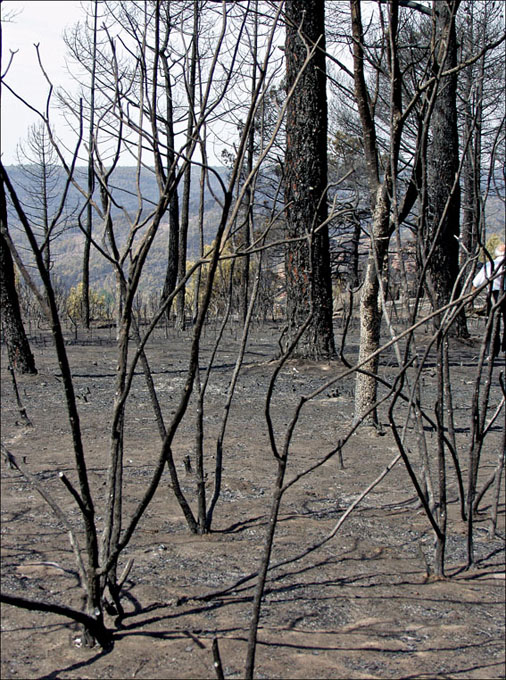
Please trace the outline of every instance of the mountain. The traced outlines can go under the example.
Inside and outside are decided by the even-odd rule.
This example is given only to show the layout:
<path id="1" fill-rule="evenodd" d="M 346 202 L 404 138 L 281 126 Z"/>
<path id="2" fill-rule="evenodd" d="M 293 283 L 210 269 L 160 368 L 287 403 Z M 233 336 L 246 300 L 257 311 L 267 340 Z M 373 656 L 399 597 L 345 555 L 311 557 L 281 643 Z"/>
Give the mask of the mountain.
<path id="1" fill-rule="evenodd" d="M 83 278 L 81 272 L 84 237 L 78 225 L 78 219 L 84 205 L 84 198 L 73 186 L 69 192 L 67 203 L 67 215 L 51 245 L 54 275 L 66 290 L 75 285 Z M 137 172 L 135 167 L 119 167 L 115 169 L 111 186 L 115 204 L 112 209 L 115 233 L 119 243 L 124 243 L 129 230 L 129 219 L 133 219 L 139 208 L 136 189 L 137 185 Z M 146 263 L 140 290 L 159 294 L 163 286 L 166 271 L 169 226 L 168 218 L 163 218 Z M 216 167 L 209 173 L 204 202 L 204 243 L 209 244 L 214 238 L 221 215 L 220 200 L 223 194 L 218 177 L 226 184 L 228 171 L 225 167 Z M 199 235 L 198 216 L 200 197 L 200 168 L 193 168 L 189 204 L 188 259 L 195 259 L 199 252 Z M 36 214 L 38 194 L 31 187 L 21 166 L 7 166 L 7 171 L 21 202 L 28 214 Z M 99 253 L 92 248 L 90 267 L 90 281 L 93 288 L 114 290 L 114 274 L 111 264 Z M 486 210 L 487 235 L 494 233 L 502 234 L 504 222 L 504 199 L 498 195 L 489 195 Z M 150 208 L 157 199 L 158 189 L 154 173 L 144 169 L 139 180 L 143 198 L 142 213 L 148 215 Z M 9 228 L 13 238 L 20 246 L 28 247 L 13 206 L 8 205 Z M 65 179 L 64 173 L 60 170 L 50 207 L 50 214 L 56 210 L 59 198 L 63 192 Z M 103 225 L 97 217 L 94 222 L 94 235 L 100 244 L 103 240 Z M 86 185 L 86 168 L 77 168 L 76 179 Z M 353 201 L 345 190 L 341 198 L 345 202 Z M 178 192 L 181 201 L 182 183 Z"/>
<path id="2" fill-rule="evenodd" d="M 79 225 L 79 216 L 85 206 L 85 199 L 73 185 L 69 190 L 64 217 L 60 221 L 51 244 L 54 275 L 67 290 L 81 280 L 82 257 L 84 237 Z M 119 244 L 124 243 L 129 230 L 129 221 L 133 221 L 140 207 L 144 216 L 148 216 L 159 195 L 155 174 L 145 169 L 138 180 L 143 199 L 140 206 L 136 189 L 138 181 L 136 167 L 117 167 L 110 184 L 114 201 L 111 213 L 114 223 L 115 234 Z M 163 286 L 166 266 L 169 228 L 167 215 L 162 221 L 148 258 L 141 288 L 148 291 L 159 292 Z M 218 167 L 208 174 L 208 182 L 204 196 L 204 242 L 209 243 L 213 240 L 221 214 L 220 199 L 223 194 L 219 179 L 226 183 L 228 170 L 223 167 Z M 21 203 L 34 225 L 40 221 L 41 209 L 39 197 L 34 185 L 21 166 L 7 166 L 6 169 Z M 188 259 L 194 259 L 199 252 L 200 238 L 198 220 L 200 197 L 200 168 L 193 168 L 190 187 L 188 247 Z M 114 274 L 110 263 L 93 248 L 90 263 L 90 282 L 94 288 L 112 290 L 114 285 Z M 20 222 L 13 206 L 8 204 L 8 225 L 13 238 L 18 245 L 26 246 L 26 239 L 20 226 Z M 63 170 L 58 170 L 49 207 L 50 216 L 56 213 L 66 180 Z M 103 243 L 103 222 L 95 215 L 93 227 L 93 232 L 98 242 Z M 86 168 L 77 168 L 76 180 L 86 187 Z M 178 194 L 181 203 L 182 182 Z M 97 190 L 93 198 L 99 202 Z M 34 228 L 40 236 L 41 229 Z"/>

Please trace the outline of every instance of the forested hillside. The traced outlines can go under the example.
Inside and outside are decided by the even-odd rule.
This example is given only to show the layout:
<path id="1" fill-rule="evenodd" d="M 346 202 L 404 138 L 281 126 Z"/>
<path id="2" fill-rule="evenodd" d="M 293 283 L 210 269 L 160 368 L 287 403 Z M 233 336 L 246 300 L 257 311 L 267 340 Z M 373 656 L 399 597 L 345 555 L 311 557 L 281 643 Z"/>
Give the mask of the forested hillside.
<path id="1" fill-rule="evenodd" d="M 79 215 L 83 213 L 84 198 L 77 188 L 71 186 L 62 217 L 59 221 L 61 225 L 51 243 L 53 262 L 53 273 L 67 289 L 78 284 L 82 277 L 82 257 L 84 236 L 79 226 Z M 133 167 L 120 167 L 115 170 L 112 192 L 116 203 L 111 206 L 117 229 L 118 242 L 121 243 L 121 234 L 127 234 L 129 228 L 127 214 L 132 220 L 138 211 L 137 170 Z M 159 292 L 163 286 L 167 263 L 168 233 L 168 216 L 161 224 L 152 247 L 146 267 L 146 276 L 141 285 L 142 291 Z M 199 216 L 200 192 L 200 170 L 194 167 L 190 187 L 188 245 L 188 259 L 196 259 L 200 246 Z M 220 214 L 220 209 L 213 192 L 219 196 L 222 192 L 219 182 L 214 173 L 209 171 L 205 193 L 203 226 L 204 232 L 204 243 L 209 244 L 213 240 Z M 23 166 L 6 166 L 18 194 L 21 203 L 30 214 L 30 207 L 34 207 L 37 186 L 30 183 L 30 178 Z M 112 290 L 114 279 L 111 265 L 92 247 L 90 265 L 90 283 L 94 288 Z M 144 213 L 148 214 L 158 200 L 159 192 L 154 174 L 144 169 L 140 182 Z M 62 168 L 56 168 L 57 182 L 48 202 L 50 216 L 57 211 L 66 176 Z M 12 208 L 12 203 L 8 203 L 8 217 L 9 227 L 15 241 L 20 244 L 25 242 L 16 211 Z M 94 214 L 94 233 L 99 243 L 103 242 L 103 222 Z M 78 166 L 75 175 L 76 181 L 84 186 L 86 181 L 86 170 Z M 227 168 L 213 168 L 223 181 L 227 181 Z M 94 193 L 95 200 L 99 200 L 98 192 Z M 41 220 L 39 214 L 34 222 Z"/>
<path id="2" fill-rule="evenodd" d="M 84 201 L 82 195 L 75 187 L 71 187 L 62 220 L 63 227 L 52 241 L 53 273 L 64 288 L 68 290 L 79 283 L 82 277 L 82 257 L 84 236 L 78 224 Z M 111 208 L 118 228 L 118 239 L 121 243 L 121 232 L 128 233 L 128 221 L 124 213 L 133 217 L 138 209 L 138 201 L 135 189 L 137 180 L 135 167 L 120 167 L 116 170 L 113 194 L 118 203 Z M 167 263 L 167 252 L 169 236 L 168 216 L 161 224 L 150 252 L 140 290 L 149 293 L 159 293 L 163 285 Z M 210 244 L 214 237 L 221 212 L 218 198 L 222 192 L 219 182 L 214 173 L 209 172 L 205 194 L 203 226 L 205 244 Z M 188 260 L 197 258 L 200 247 L 199 207 L 200 196 L 199 168 L 193 168 L 189 207 Z M 90 262 L 90 284 L 94 289 L 112 291 L 114 286 L 114 277 L 111 265 L 92 247 Z M 487 234 L 500 234 L 504 226 L 504 200 L 492 192 L 488 197 L 485 209 Z M 21 203 L 25 206 L 33 205 L 33 197 L 36 187 L 30 187 L 26 173 L 21 166 L 6 166 L 16 188 Z M 144 209 L 147 213 L 157 199 L 158 190 L 154 174 L 146 170 L 142 174 L 141 183 Z M 24 238 L 16 212 L 9 202 L 8 207 L 9 226 L 16 243 L 24 243 Z M 65 180 L 65 174 L 61 168 L 57 168 L 58 186 L 50 202 L 50 209 L 56 211 Z M 94 215 L 95 238 L 100 241 L 103 233 L 103 223 Z M 76 181 L 85 183 L 85 170 L 82 168 L 76 168 Z M 225 183 L 229 171 L 222 167 L 214 169 Z M 342 201 L 346 200 L 348 192 L 342 190 Z M 331 237 L 337 236 L 331 230 Z"/>

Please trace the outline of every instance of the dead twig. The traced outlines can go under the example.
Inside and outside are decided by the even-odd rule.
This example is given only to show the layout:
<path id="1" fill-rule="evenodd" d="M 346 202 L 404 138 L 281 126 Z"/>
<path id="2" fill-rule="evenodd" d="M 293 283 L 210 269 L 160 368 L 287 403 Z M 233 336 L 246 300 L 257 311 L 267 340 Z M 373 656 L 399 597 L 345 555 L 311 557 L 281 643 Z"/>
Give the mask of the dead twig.
<path id="1" fill-rule="evenodd" d="M 14 370 L 12 366 L 8 366 L 12 379 L 14 391 L 20 415 L 23 421 L 26 426 L 33 427 L 33 424 L 27 414 L 26 409 L 23 404 L 20 397 Z"/>

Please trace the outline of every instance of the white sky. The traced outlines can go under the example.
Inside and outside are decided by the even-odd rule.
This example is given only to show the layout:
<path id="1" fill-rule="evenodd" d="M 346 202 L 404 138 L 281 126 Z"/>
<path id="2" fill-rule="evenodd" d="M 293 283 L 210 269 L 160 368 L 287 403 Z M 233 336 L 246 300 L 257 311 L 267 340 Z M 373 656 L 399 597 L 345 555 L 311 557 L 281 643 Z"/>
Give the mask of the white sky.
<path id="1" fill-rule="evenodd" d="M 44 110 L 48 92 L 48 87 L 39 67 L 34 43 L 39 43 L 44 66 L 54 86 L 67 86 L 71 91 L 75 86 L 68 74 L 65 67 L 66 49 L 63 39 L 63 32 L 85 17 L 86 0 L 0 0 L 0 10 L 2 18 L 2 56 L 1 69 L 3 74 L 8 64 L 11 51 L 17 51 L 4 81 L 35 108 Z M 1 146 L 0 151 L 4 165 L 17 164 L 17 145 L 26 139 L 29 127 L 41 119 L 2 86 L 0 117 Z M 63 118 L 59 116 L 57 111 L 52 111 L 51 118 L 57 137 L 62 140 L 65 146 L 72 148 L 76 138 L 66 128 Z"/>
<path id="2" fill-rule="evenodd" d="M 67 50 L 63 40 L 64 30 L 85 19 L 88 2 L 79 0 L 0 0 L 2 39 L 2 55 L 1 70 L 3 75 L 8 65 L 11 51 L 17 51 L 4 81 L 36 109 L 45 110 L 49 88 L 40 69 L 34 44 L 39 43 L 39 48 L 44 67 L 55 88 L 62 86 L 75 91 L 76 85 L 67 72 L 65 63 Z M 0 151 L 3 165 L 18 164 L 17 146 L 26 140 L 30 126 L 42 120 L 3 86 L 1 92 L 0 124 L 1 142 Z M 55 108 L 51 112 L 51 120 L 56 137 L 69 149 L 74 149 L 75 135 L 67 129 L 64 119 Z M 211 153 L 212 162 L 220 164 L 221 160 L 214 159 Z M 56 105 L 56 98 L 53 94 L 53 101 Z"/>
<path id="3" fill-rule="evenodd" d="M 54 87 L 64 86 L 73 92 L 77 86 L 67 72 L 65 63 L 67 50 L 63 40 L 63 33 L 79 21 L 84 21 L 86 14 L 85 10 L 89 3 L 85 0 L 0 0 L 2 39 L 2 55 L 1 70 L 3 75 L 9 63 L 11 51 L 17 51 L 4 81 L 36 109 L 44 111 L 49 90 L 48 85 L 40 69 L 34 44 L 38 43 L 43 65 Z M 15 97 L 5 86 L 1 88 L 0 126 L 1 140 L 0 153 L 4 165 L 18 164 L 17 146 L 26 140 L 30 126 L 42 119 Z M 67 149 L 74 149 L 75 135 L 69 131 L 61 114 L 54 108 L 51 112 L 52 127 L 57 137 Z M 221 157 L 215 158 L 210 147 L 211 162 L 221 165 Z M 53 93 L 53 101 L 56 105 L 56 98 Z"/>
<path id="4" fill-rule="evenodd" d="M 2 74 L 7 67 L 11 50 L 18 50 L 5 81 L 36 107 L 45 107 L 48 89 L 39 68 L 34 43 L 39 43 L 41 56 L 45 67 L 55 86 L 70 82 L 65 69 L 65 47 L 62 37 L 64 29 L 73 25 L 84 16 L 81 2 L 74 0 L 46 1 L 2 0 L 0 8 L 2 19 Z M 30 125 L 37 121 L 37 117 L 11 95 L 6 89 L 2 87 L 1 116 L 1 154 L 4 165 L 17 163 L 16 150 L 17 144 L 25 139 Z M 56 133 L 63 133 L 63 125 L 55 117 Z"/>

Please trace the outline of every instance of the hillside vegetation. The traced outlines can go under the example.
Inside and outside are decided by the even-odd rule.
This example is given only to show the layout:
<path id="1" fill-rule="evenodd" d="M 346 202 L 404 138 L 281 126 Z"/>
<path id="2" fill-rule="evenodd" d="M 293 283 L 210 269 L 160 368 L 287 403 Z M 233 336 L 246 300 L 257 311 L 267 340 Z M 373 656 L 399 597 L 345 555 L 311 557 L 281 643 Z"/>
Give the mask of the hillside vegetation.
<path id="1" fill-rule="evenodd" d="M 82 257 L 84 236 L 79 227 L 79 216 L 85 204 L 84 198 L 75 187 L 71 187 L 66 212 L 60 220 L 61 225 L 51 245 L 52 255 L 54 261 L 53 272 L 64 288 L 69 289 L 78 284 L 81 279 Z M 123 227 L 126 234 L 128 227 L 128 217 L 136 214 L 138 210 L 138 199 L 136 191 L 136 167 L 118 167 L 114 174 L 113 195 L 117 203 L 111 210 L 116 227 L 116 233 L 120 235 Z M 163 284 L 166 270 L 169 229 L 168 216 L 161 226 L 151 250 L 141 288 L 143 292 L 158 292 Z M 203 228 L 205 243 L 211 243 L 216 230 L 216 223 L 220 215 L 219 197 L 222 193 L 218 180 L 211 171 L 205 196 Z M 199 202 L 200 198 L 199 169 L 195 168 L 192 175 L 189 209 L 188 259 L 195 258 L 199 253 Z M 112 290 L 114 278 L 112 267 L 100 253 L 92 249 L 90 272 L 90 282 L 93 287 Z M 21 166 L 7 166 L 21 203 L 29 212 L 34 203 L 33 194 L 37 188 L 29 186 Z M 153 203 L 157 201 L 158 189 L 154 174 L 146 170 L 142 173 L 141 182 L 143 201 L 143 210 L 147 216 Z M 24 243 L 17 215 L 10 204 L 8 214 L 10 230 L 16 243 Z M 50 216 L 56 212 L 60 196 L 64 189 L 65 176 L 62 169 L 60 173 L 60 180 L 49 207 Z M 100 219 L 94 215 L 94 234 L 99 243 L 103 243 L 102 235 L 103 229 Z M 77 181 L 86 184 L 86 169 L 78 168 L 76 175 Z M 222 180 L 226 182 L 227 168 L 214 168 Z M 39 222 L 34 210 L 34 221 Z M 95 200 L 100 200 L 95 192 Z"/>

